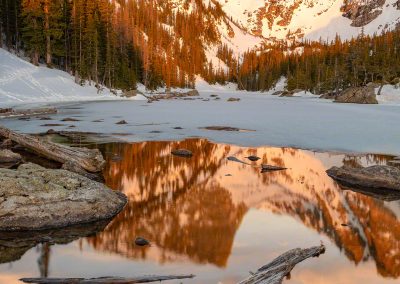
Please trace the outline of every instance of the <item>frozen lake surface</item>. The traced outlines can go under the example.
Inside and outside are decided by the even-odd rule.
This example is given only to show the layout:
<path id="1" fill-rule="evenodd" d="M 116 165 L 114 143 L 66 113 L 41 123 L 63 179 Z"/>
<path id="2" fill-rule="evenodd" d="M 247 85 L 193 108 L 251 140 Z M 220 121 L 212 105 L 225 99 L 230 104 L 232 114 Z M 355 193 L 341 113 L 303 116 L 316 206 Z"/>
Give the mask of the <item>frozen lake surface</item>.
<path id="1" fill-rule="evenodd" d="M 304 97 L 284 98 L 250 93 L 204 92 L 199 100 L 167 100 L 151 103 L 144 101 L 102 101 L 59 105 L 61 113 L 51 116 L 51 121 L 43 121 L 33 117 L 30 122 L 13 119 L 2 120 L 1 123 L 10 128 L 24 132 L 33 133 L 44 132 L 51 128 L 58 130 L 85 131 L 104 133 L 127 142 L 170 140 L 179 140 L 190 137 L 203 137 L 214 141 L 245 146 L 280 146 L 329 151 L 365 153 L 400 154 L 400 105 L 369 105 L 339 104 L 309 96 Z M 226 126 L 255 131 L 233 132 L 203 130 L 208 126 Z M 59 122 L 65 117 L 72 117 L 81 120 L 78 122 Z M 228 97 L 241 97 L 241 102 L 227 102 Z M 64 124 L 58 127 L 46 127 L 42 124 Z M 125 120 L 129 123 L 125 125 L 115 125 L 119 120 Z M 213 100 L 212 93 L 220 96 L 221 100 Z M 92 122 L 96 120 L 103 120 L 100 122 Z M 202 101 L 207 98 L 211 100 Z"/>

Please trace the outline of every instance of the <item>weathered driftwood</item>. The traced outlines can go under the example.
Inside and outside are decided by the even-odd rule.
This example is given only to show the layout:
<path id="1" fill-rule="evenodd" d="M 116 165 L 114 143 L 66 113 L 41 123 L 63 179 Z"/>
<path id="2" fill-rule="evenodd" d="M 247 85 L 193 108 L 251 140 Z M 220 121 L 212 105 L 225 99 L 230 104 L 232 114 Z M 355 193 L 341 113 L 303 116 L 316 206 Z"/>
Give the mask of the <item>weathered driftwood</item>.
<path id="1" fill-rule="evenodd" d="M 79 148 L 75 148 L 57 144 L 43 140 L 37 137 L 31 135 L 19 134 L 4 127 L 0 126 L 0 136 L 9 139 L 41 156 L 43 156 L 48 159 L 59 162 L 63 164 L 67 162 L 72 163 L 89 172 L 100 172 L 103 168 L 105 164 L 104 158 L 99 150 L 95 149 Z"/>
<path id="2" fill-rule="evenodd" d="M 254 273 L 246 279 L 237 284 L 278 284 L 282 283 L 283 279 L 288 275 L 297 264 L 309 258 L 313 257 L 317 257 L 325 252 L 324 244 L 318 247 L 314 247 L 306 249 L 294 249 L 289 251 L 278 257 L 268 264 L 260 268 Z"/>
<path id="3" fill-rule="evenodd" d="M 53 108 L 48 108 L 28 109 L 16 109 L 8 108 L 6 109 L 0 109 L 0 117 L 26 117 L 38 115 L 52 114 L 56 114 L 57 113 L 57 109 Z"/>
<path id="4" fill-rule="evenodd" d="M 130 278 L 114 277 L 106 277 L 86 279 L 82 278 L 25 278 L 19 279 L 25 283 L 48 284 L 89 284 L 87 283 L 94 284 L 126 284 L 145 283 L 158 282 L 170 280 L 185 279 L 194 278 L 194 275 L 171 275 L 167 276 L 147 276 Z"/>

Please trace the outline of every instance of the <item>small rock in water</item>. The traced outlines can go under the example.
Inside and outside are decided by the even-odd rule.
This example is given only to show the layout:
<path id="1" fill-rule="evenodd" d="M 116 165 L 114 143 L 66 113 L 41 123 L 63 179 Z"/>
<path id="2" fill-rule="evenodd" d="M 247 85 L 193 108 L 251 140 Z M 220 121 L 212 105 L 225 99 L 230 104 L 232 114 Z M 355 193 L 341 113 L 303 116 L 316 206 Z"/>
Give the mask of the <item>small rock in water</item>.
<path id="1" fill-rule="evenodd" d="M 150 244 L 151 243 L 147 240 L 141 237 L 137 237 L 135 240 L 135 244 L 138 246 L 149 246 Z"/>
<path id="2" fill-rule="evenodd" d="M 230 98 L 226 101 L 231 102 L 237 102 L 241 100 L 240 98 Z"/>
<path id="3" fill-rule="evenodd" d="M 101 119 L 97 120 L 93 120 L 92 122 L 96 123 L 100 123 L 105 121 Z"/>
<path id="4" fill-rule="evenodd" d="M 260 158 L 256 156 L 247 156 L 249 157 L 245 157 L 249 160 L 255 162 L 261 159 L 262 158 Z"/>
<path id="5" fill-rule="evenodd" d="M 127 121 L 123 120 L 120 121 L 115 124 L 119 125 L 123 125 L 128 124 Z"/>
<path id="6" fill-rule="evenodd" d="M 287 170 L 287 168 L 278 166 L 267 165 L 263 164 L 262 167 L 262 172 L 266 172 L 277 171 Z"/>
<path id="7" fill-rule="evenodd" d="M 49 117 L 38 117 L 39 120 L 44 120 L 42 121 L 47 120 L 53 120 Z"/>
<path id="8" fill-rule="evenodd" d="M 41 127 L 56 127 L 65 126 L 65 124 L 45 124 L 41 125 Z"/>
<path id="9" fill-rule="evenodd" d="M 176 156 L 185 157 L 192 157 L 193 153 L 189 150 L 185 149 L 175 149 L 177 150 L 172 150 L 171 153 L 172 154 Z"/>
<path id="10" fill-rule="evenodd" d="M 76 122 L 80 121 L 80 120 L 72 118 L 65 118 L 60 121 L 65 122 Z"/>
<path id="11" fill-rule="evenodd" d="M 174 127 L 175 130 L 183 130 L 183 128 L 181 127 Z"/>

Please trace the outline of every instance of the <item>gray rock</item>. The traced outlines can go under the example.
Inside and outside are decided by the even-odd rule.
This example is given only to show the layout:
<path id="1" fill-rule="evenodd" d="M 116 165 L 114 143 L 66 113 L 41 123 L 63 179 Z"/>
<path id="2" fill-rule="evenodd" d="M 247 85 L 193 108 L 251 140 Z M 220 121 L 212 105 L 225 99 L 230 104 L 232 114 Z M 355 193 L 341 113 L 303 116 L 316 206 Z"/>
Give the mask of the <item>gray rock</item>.
<path id="1" fill-rule="evenodd" d="M 135 97 L 138 95 L 143 95 L 143 93 L 137 90 L 129 90 L 131 91 L 127 91 L 122 94 L 122 97 L 130 98 Z"/>
<path id="2" fill-rule="evenodd" d="M 64 170 L 54 170 L 46 169 L 34 164 L 23 164 L 16 170 L 0 169 L 0 231 L 35 230 L 66 227 L 72 225 L 88 223 L 112 218 L 122 210 L 127 201 L 126 196 L 120 192 L 112 191 L 104 185 L 77 174 Z"/>
<path id="3" fill-rule="evenodd" d="M 396 191 L 400 193 L 400 169 L 394 167 L 381 165 L 378 165 L 365 168 L 354 168 L 346 166 L 340 168 L 336 167 L 331 168 L 327 172 L 328 175 L 343 185 L 351 187 L 369 189 L 385 190 Z"/>
<path id="4" fill-rule="evenodd" d="M 238 98 L 230 98 L 226 101 L 231 102 L 238 102 L 242 99 Z"/>
<path id="5" fill-rule="evenodd" d="M 151 243 L 147 240 L 141 237 L 137 237 L 135 240 L 135 244 L 138 246 L 149 246 L 150 244 Z"/>
<path id="6" fill-rule="evenodd" d="M 194 89 L 195 90 L 191 90 L 185 93 L 184 95 L 191 97 L 192 96 L 198 96 L 200 95 L 198 91 Z"/>
<path id="7" fill-rule="evenodd" d="M 254 156 L 247 156 L 249 157 L 245 157 L 249 160 L 255 162 L 261 159 L 260 157 Z"/>
<path id="8" fill-rule="evenodd" d="M 177 150 L 172 150 L 171 153 L 172 154 L 176 156 L 185 157 L 192 157 L 193 153 L 189 150 L 185 149 L 175 149 Z"/>
<path id="9" fill-rule="evenodd" d="M 11 139 L 6 139 L 2 141 L 0 141 L 0 149 L 4 149 L 11 148 L 13 145 L 13 143 Z"/>
<path id="10" fill-rule="evenodd" d="M 378 104 L 378 102 L 376 98 L 375 90 L 372 86 L 368 86 L 366 87 L 355 87 L 349 88 L 345 90 L 338 95 L 335 100 L 335 102 L 340 103 L 346 103 L 367 104 Z"/>
<path id="11" fill-rule="evenodd" d="M 11 151 L 7 149 L 3 149 L 5 150 L 0 150 L 0 168 L 9 168 L 19 164 L 20 162 L 21 164 L 22 159 L 21 155 L 18 154 Z"/>

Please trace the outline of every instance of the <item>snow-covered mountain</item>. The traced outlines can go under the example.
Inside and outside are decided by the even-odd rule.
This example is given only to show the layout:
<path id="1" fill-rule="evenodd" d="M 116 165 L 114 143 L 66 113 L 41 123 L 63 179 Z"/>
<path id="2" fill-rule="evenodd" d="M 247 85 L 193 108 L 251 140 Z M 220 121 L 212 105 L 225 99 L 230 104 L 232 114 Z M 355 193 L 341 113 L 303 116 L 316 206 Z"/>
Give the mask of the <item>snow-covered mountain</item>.
<path id="1" fill-rule="evenodd" d="M 400 20 L 400 0 L 245 0 L 214 0 L 219 2 L 227 16 L 252 35 L 262 36 L 268 39 L 275 38 L 280 40 L 291 39 L 300 39 L 304 38 L 314 40 L 334 38 L 337 34 L 346 39 L 356 36 L 363 31 L 367 34 L 379 33 L 396 28 Z"/>

